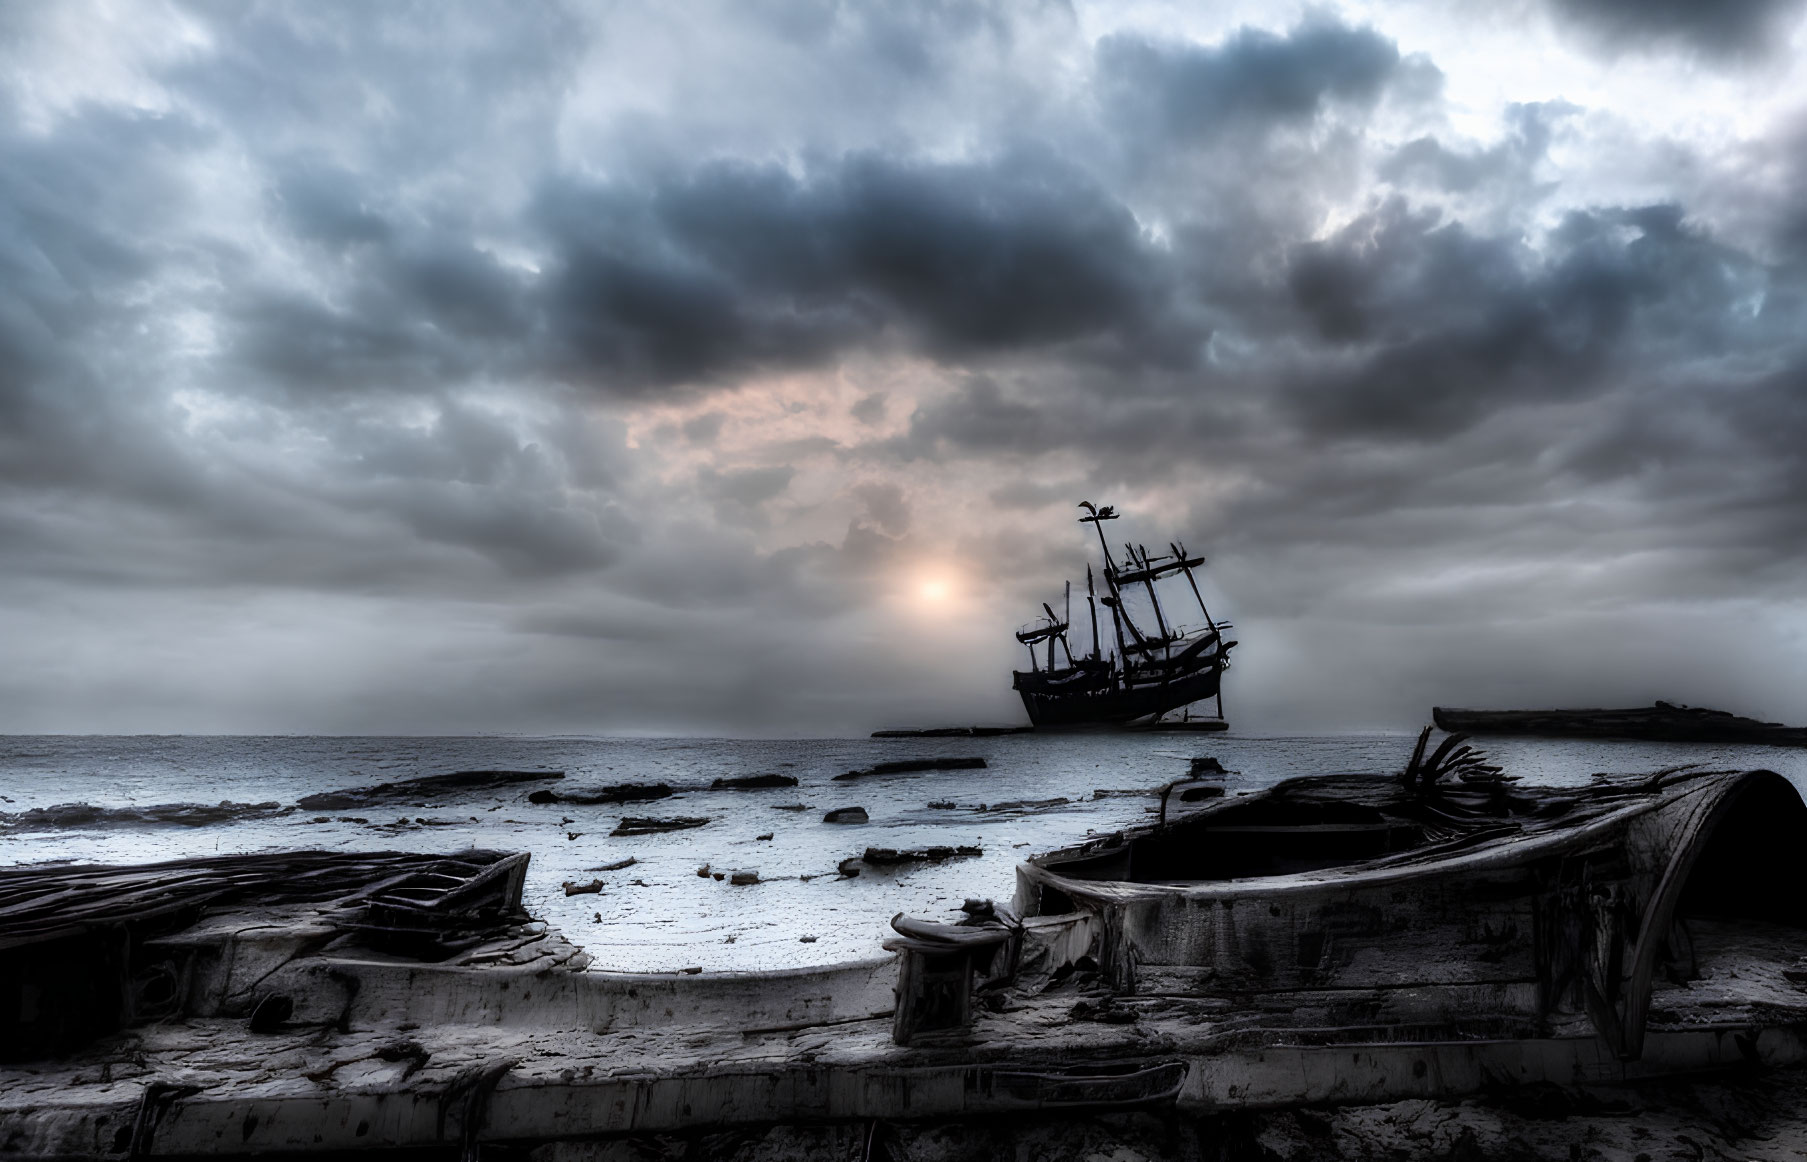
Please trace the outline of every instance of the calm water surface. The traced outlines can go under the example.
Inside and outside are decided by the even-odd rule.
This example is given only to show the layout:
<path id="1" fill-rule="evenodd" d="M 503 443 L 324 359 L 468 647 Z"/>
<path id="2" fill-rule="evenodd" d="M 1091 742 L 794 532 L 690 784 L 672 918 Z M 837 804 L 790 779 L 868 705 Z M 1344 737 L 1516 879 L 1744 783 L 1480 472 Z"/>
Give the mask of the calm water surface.
<path id="1" fill-rule="evenodd" d="M 833 962 L 878 954 L 894 912 L 943 917 L 970 895 L 1009 899 L 1020 858 L 1141 821 L 1154 805 L 1151 795 L 1097 793 L 1150 790 L 1184 774 L 1191 756 L 1214 755 L 1230 770 L 1230 793 L 1316 772 L 1400 770 L 1411 750 L 1412 735 L 1253 737 L 1233 735 L 1027 735 L 980 739 L 738 741 L 717 739 L 190 737 L 0 737 L 0 813 L 79 802 L 101 807 L 220 802 L 292 804 L 305 794 L 466 769 L 564 769 L 564 781 L 537 785 L 572 791 L 625 782 L 664 782 L 686 790 L 666 800 L 623 807 L 528 804 L 534 784 L 451 799 L 431 808 L 393 806 L 323 813 L 301 811 L 199 827 L 115 824 L 31 830 L 0 824 L 0 864 L 77 860 L 121 862 L 276 849 L 453 851 L 471 846 L 532 853 L 526 904 L 590 951 L 599 970 L 760 969 Z M 1644 771 L 1685 763 L 1776 770 L 1807 787 L 1807 751 L 1776 748 L 1531 740 L 1485 742 L 1493 759 L 1528 783 L 1583 783 L 1594 771 Z M 980 845 L 983 856 L 841 880 L 836 863 L 871 846 L 909 848 L 930 845 Z M 833 783 L 833 775 L 888 759 L 984 755 L 989 768 Z M 709 825 L 686 833 L 610 838 L 623 814 L 710 817 Z M 759 773 L 794 774 L 799 787 L 755 792 L 708 791 L 713 778 Z M 755 869 L 763 882 L 742 887 L 696 875 L 704 863 L 718 869 Z M 872 822 L 859 826 L 824 824 L 823 811 L 853 804 L 867 808 Z M 602 894 L 565 897 L 561 883 L 605 881 Z M 610 874 L 589 870 L 632 856 L 634 867 Z M 998 805 L 1062 798 L 1066 804 L 1024 809 Z"/>

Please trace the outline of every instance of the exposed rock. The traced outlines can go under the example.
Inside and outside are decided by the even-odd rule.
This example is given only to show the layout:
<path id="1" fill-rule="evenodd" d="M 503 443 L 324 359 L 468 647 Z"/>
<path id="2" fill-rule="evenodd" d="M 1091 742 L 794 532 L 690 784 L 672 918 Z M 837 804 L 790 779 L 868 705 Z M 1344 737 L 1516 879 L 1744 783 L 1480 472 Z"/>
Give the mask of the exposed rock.
<path id="1" fill-rule="evenodd" d="M 715 779 L 711 785 L 711 789 L 750 790 L 798 786 L 798 779 L 794 776 L 779 774 L 758 774 L 756 775 Z"/>
<path id="2" fill-rule="evenodd" d="M 299 799 L 298 806 L 305 810 L 336 810 L 402 802 L 428 806 L 428 800 L 493 789 L 531 781 L 563 779 L 564 771 L 533 771 L 479 770 L 456 772 L 359 788 L 313 794 Z"/>
<path id="3" fill-rule="evenodd" d="M 223 801 L 215 805 L 193 804 L 164 804 L 139 807 L 101 807 L 83 803 L 71 803 L 32 809 L 16 813 L 0 813 L 0 829 L 20 831 L 52 830 L 66 828 L 148 825 L 173 825 L 196 827 L 283 815 L 296 809 L 272 801 L 253 804 Z"/>

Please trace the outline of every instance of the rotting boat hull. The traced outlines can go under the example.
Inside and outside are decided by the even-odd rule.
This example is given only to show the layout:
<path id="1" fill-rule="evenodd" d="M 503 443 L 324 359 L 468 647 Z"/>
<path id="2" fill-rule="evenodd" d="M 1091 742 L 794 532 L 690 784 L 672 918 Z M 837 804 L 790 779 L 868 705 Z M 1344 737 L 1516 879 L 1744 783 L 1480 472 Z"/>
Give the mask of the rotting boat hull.
<path id="1" fill-rule="evenodd" d="M 1016 905 L 1022 913 L 1075 932 L 1036 972 L 1090 955 L 1114 993 L 1251 999 L 1327 1028 L 1370 1025 L 1446 1039 L 1596 1034 L 1621 1060 L 1638 1061 L 1647 1035 L 1752 1020 L 1769 1005 L 1807 1007 L 1807 868 L 1793 839 L 1807 823 L 1807 810 L 1791 783 L 1770 771 L 1694 774 L 1527 796 L 1529 829 L 1508 819 L 1414 850 L 1397 817 L 1360 812 L 1390 793 L 1378 777 L 1348 776 L 1337 795 L 1329 781 L 1293 780 L 1259 798 L 1219 800 L 1178 825 L 1111 836 L 1019 865 Z M 1696 930 L 1756 941 L 1746 949 L 1780 985 L 1744 994 L 1727 980 L 1696 988 L 1707 955 Z M 1304 795 L 1290 807 L 1320 821 L 1288 828 L 1273 823 L 1295 783 Z M 1265 859 L 1275 872 L 1246 880 L 1234 875 L 1242 858 Z M 1446 817 L 1459 806 L 1451 795 L 1441 813 L 1435 803 L 1413 808 Z M 1175 875 L 1188 862 L 1197 877 Z"/>

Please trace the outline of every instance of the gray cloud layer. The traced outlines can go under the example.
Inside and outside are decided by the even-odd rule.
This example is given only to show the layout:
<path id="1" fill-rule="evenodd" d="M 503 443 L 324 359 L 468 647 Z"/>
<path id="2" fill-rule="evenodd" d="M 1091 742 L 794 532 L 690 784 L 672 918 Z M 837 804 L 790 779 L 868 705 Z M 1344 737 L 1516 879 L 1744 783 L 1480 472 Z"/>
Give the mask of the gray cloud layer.
<path id="1" fill-rule="evenodd" d="M 11 728 L 693 728 L 770 731 L 866 729 L 892 714 L 1007 714 L 1008 628 L 1080 561 L 1067 510 L 1075 498 L 1136 499 L 1149 536 L 1208 539 L 1247 642 L 1251 714 L 1290 725 L 1392 722 L 1432 699 L 1537 697 L 1566 641 L 1666 635 L 1682 605 L 1701 626 L 1799 618 L 1807 275 L 1790 140 L 1752 142 L 1742 163 L 1700 142 L 1657 140 L 1552 93 L 1503 109 L 1490 140 L 1451 129 L 1447 67 L 1388 30 L 1317 10 L 1281 28 L 1229 27 L 1212 39 L 1126 27 L 1091 33 L 1071 13 L 948 3 L 903 18 L 802 3 L 724 9 L 706 34 L 645 11 L 542 8 L 503 22 L 479 9 L 310 5 L 138 12 L 81 55 L 82 31 L 54 9 L 10 15 L 16 82 L 0 91 L 0 521 L 18 674 L 59 657 L 43 682 L 13 678 Z M 1551 0 L 1548 12 L 1586 53 L 1683 52 L 1733 71 L 1799 14 L 1781 2 L 1707 6 Z M 874 657 L 860 642 L 915 637 L 885 596 L 928 559 L 956 564 L 969 583 L 962 655 Z M 1689 160 L 1688 182 L 1593 197 L 1561 160 L 1594 149 Z M 170 630 L 143 654 L 183 658 L 184 710 L 128 661 L 67 660 L 151 613 Z M 235 648 L 306 653 L 281 699 L 221 693 L 203 673 Z M 1649 658 L 1633 650 L 1562 693 L 1609 700 L 1648 693 Z M 1383 632 L 1410 623 L 1379 692 L 1349 698 L 1338 676 Z M 342 703 L 345 660 L 381 647 L 401 682 Z M 1479 655 L 1510 626 L 1558 652 L 1514 661 L 1506 678 Z M 1675 636 L 1675 683 L 1648 694 L 1711 698 L 1687 677 L 1701 642 Z M 1757 698 L 1783 662 L 1765 654 L 1737 694 Z M 1315 636 L 1334 657 L 1289 659 L 1279 643 Z M 506 672 L 513 695 L 499 699 L 468 672 Z M 435 688 L 449 651 L 472 670 Z"/>

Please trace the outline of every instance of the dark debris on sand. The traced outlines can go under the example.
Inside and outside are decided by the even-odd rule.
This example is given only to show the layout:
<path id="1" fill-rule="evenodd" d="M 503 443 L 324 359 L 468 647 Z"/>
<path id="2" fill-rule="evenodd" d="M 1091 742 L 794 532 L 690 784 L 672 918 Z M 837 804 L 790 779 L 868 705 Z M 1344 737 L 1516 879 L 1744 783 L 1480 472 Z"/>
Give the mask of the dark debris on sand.
<path id="1" fill-rule="evenodd" d="M 986 1162 L 1009 1158 L 1047 1162 L 1395 1162 L 1413 1159 L 1450 1159 L 1468 1162 L 1669 1162 L 1683 1160 L 1796 1161 L 1807 1156 L 1807 1073 L 1795 1068 L 1760 1075 L 1581 1089 L 1535 1086 L 1462 1100 L 1408 1100 L 1376 1105 L 1242 1111 L 1213 1115 L 1154 1112 L 1042 1113 L 957 1121 L 764 1126 L 689 1135 L 645 1135 L 566 1145 L 558 1157 L 606 1162 L 704 1157 L 722 1162 L 843 1162 L 848 1158 L 885 1162 Z"/>
<path id="2" fill-rule="evenodd" d="M 615 836 L 627 836 L 667 832 L 697 828 L 707 825 L 712 820 L 707 817 L 686 817 L 664 818 L 642 817 L 624 817 L 610 835 Z"/>

